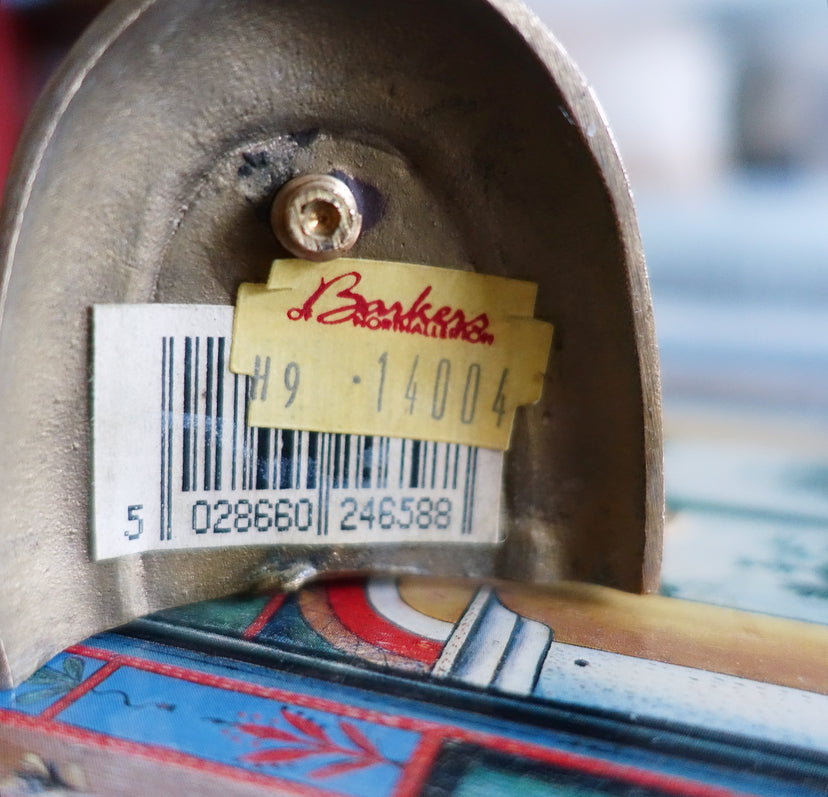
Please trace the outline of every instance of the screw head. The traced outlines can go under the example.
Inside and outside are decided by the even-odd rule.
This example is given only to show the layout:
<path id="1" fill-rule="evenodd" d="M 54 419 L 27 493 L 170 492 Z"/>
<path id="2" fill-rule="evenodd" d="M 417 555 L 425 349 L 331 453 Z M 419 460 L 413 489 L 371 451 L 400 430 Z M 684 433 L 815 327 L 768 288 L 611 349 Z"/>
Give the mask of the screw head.
<path id="1" fill-rule="evenodd" d="M 277 193 L 271 211 L 271 225 L 278 240 L 286 249 L 297 257 L 319 262 L 333 259 L 342 255 L 352 248 L 359 236 L 362 225 L 362 218 L 352 192 L 342 180 L 329 175 L 305 175 L 290 180 Z"/>

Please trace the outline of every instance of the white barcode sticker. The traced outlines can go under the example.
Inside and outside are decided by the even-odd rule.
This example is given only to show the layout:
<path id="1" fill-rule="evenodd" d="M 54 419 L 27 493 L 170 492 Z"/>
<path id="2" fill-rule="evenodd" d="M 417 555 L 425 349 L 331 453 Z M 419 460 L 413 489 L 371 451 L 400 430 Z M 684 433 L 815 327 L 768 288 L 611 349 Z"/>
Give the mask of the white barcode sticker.
<path id="1" fill-rule="evenodd" d="M 497 542 L 503 452 L 463 445 L 374 436 L 248 427 L 247 414 L 254 378 L 230 373 L 228 364 L 234 310 L 229 306 L 179 305 L 99 305 L 93 310 L 93 558 L 104 559 L 142 551 L 243 545 Z M 288 389 L 301 381 L 303 363 L 292 361 L 290 371 L 280 376 Z M 338 401 L 334 388 L 329 401 Z"/>

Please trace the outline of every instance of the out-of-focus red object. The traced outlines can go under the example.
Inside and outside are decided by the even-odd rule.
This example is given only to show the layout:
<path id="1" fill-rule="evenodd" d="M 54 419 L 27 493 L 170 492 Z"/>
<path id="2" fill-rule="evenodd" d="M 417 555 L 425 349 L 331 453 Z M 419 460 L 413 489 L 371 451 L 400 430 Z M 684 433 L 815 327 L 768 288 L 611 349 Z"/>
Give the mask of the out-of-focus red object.
<path id="1" fill-rule="evenodd" d="M 0 0 L 0 197 L 1 201 L 11 159 L 25 120 L 37 96 L 70 47 L 95 15 L 106 4 L 106 0 L 51 0 L 31 5 Z"/>
<path id="2" fill-rule="evenodd" d="M 24 73 L 23 49 L 20 28 L 14 12 L 0 3 L 0 201 L 2 197 L 9 165 L 23 123 L 29 100 L 28 80 Z"/>

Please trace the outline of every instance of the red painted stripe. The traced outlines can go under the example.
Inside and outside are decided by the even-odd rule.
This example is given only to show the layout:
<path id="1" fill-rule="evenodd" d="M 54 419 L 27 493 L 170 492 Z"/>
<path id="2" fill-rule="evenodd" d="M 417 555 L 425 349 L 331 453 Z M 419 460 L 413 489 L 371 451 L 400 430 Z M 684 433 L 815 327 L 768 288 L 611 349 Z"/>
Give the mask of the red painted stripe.
<path id="1" fill-rule="evenodd" d="M 105 664 L 88 678 L 72 689 L 65 695 L 42 712 L 40 716 L 45 720 L 52 720 L 61 712 L 111 675 L 120 665 L 117 657 Z"/>
<path id="2" fill-rule="evenodd" d="M 402 776 L 393 793 L 393 797 L 416 797 L 421 793 L 424 784 L 444 743 L 444 739 L 438 734 L 424 734 L 421 739 L 404 769 Z"/>
<path id="3" fill-rule="evenodd" d="M 369 602 L 362 582 L 344 582 L 328 586 L 328 599 L 334 612 L 345 627 L 360 638 L 381 649 L 430 665 L 436 663 L 445 642 L 424 638 L 412 633 L 392 623 L 377 613 Z"/>
<path id="4" fill-rule="evenodd" d="M 642 787 L 659 789 L 675 797 L 751 797 L 746 793 L 710 785 L 682 777 L 655 772 L 590 756 L 486 733 L 472 731 L 441 723 L 421 720 L 399 715 L 391 715 L 347 705 L 330 700 L 257 685 L 130 656 L 84 645 L 76 645 L 66 651 L 93 658 L 116 661 L 122 667 L 130 667 L 212 687 L 268 698 L 280 703 L 285 703 L 358 719 L 377 724 L 424 733 L 438 740 L 466 742 L 497 751 L 531 759 L 567 770 L 600 777 L 611 778 Z M 421 753 L 421 765 L 429 750 L 426 746 Z M 7 713 L 0 710 L 0 719 Z"/>
<path id="5" fill-rule="evenodd" d="M 286 596 L 285 594 L 277 594 L 271 598 L 259 614 L 244 631 L 242 635 L 244 639 L 251 639 L 255 638 L 284 603 Z"/>
<path id="6" fill-rule="evenodd" d="M 53 721 L 45 722 L 39 717 L 20 714 L 0 708 L 0 726 L 15 727 L 37 732 L 114 753 L 120 756 L 143 758 L 159 764 L 182 767 L 212 776 L 280 790 L 276 793 L 295 795 L 299 797 L 346 797 L 340 792 L 317 788 L 281 778 L 203 759 L 196 756 L 153 745 L 125 740 Z"/>

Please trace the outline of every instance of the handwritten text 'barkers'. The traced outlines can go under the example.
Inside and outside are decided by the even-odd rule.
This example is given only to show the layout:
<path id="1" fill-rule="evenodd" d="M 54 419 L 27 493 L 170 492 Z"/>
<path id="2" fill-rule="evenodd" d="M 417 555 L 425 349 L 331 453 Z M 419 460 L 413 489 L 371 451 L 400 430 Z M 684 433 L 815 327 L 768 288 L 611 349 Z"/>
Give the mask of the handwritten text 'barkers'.
<path id="1" fill-rule="evenodd" d="M 437 308 L 427 301 L 432 291 L 432 286 L 426 286 L 407 310 L 400 301 L 393 301 L 389 304 L 380 299 L 369 300 L 355 290 L 363 278 L 357 271 L 351 271 L 329 279 L 321 278 L 319 286 L 301 307 L 293 307 L 287 311 L 288 318 L 294 321 L 315 319 L 319 323 L 330 325 L 350 323 L 355 327 L 377 330 L 387 330 L 436 338 L 486 344 L 494 344 L 494 335 L 487 331 L 489 326 L 488 316 L 484 313 L 468 319 L 462 309 L 455 309 L 446 305 Z M 343 300 L 340 304 L 336 304 L 335 299 Z"/>

